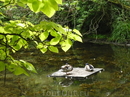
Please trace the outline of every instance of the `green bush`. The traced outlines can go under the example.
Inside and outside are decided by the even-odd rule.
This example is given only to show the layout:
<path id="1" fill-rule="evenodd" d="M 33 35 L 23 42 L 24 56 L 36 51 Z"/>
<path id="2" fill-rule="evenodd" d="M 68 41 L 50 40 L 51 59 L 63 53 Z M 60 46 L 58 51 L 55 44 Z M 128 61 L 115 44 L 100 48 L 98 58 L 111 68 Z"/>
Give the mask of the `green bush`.
<path id="1" fill-rule="evenodd" d="M 112 26 L 113 28 L 112 32 L 112 36 L 111 36 L 110 40 L 117 42 L 123 43 L 127 43 L 130 38 L 130 33 L 129 35 L 130 31 L 130 21 L 127 19 L 122 18 L 124 17 L 118 17 L 115 21 Z"/>

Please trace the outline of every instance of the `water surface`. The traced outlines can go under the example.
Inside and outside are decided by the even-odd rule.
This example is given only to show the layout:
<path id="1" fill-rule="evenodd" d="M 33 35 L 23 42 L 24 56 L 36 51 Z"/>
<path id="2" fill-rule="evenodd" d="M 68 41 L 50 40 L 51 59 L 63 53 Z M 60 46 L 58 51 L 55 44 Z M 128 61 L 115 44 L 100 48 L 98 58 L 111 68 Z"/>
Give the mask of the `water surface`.
<path id="1" fill-rule="evenodd" d="M 48 51 L 47 53 L 43 54 L 41 53 L 37 50 L 33 49 L 22 51 L 19 52 L 15 54 L 15 58 L 18 59 L 22 59 L 27 61 L 33 63 L 36 68 L 38 72 L 38 74 L 32 74 L 28 77 L 24 75 L 16 76 L 12 75 L 11 73 L 7 72 L 6 86 L 3 86 L 3 82 L 4 72 L 0 72 L 0 88 L 1 92 L 0 93 L 0 97 L 129 97 L 130 93 L 130 82 L 129 84 L 130 78 L 130 48 L 111 45 L 98 44 L 86 43 L 75 43 L 73 47 L 67 52 L 66 53 L 62 51 L 58 54 L 53 53 Z M 103 68 L 106 70 L 101 73 L 99 73 L 90 77 L 87 79 L 83 79 L 71 80 L 63 78 L 54 78 L 48 77 L 46 76 L 58 70 L 61 66 L 65 64 L 67 62 L 70 64 L 75 67 L 83 67 L 86 62 L 94 65 L 94 67 Z M 68 85 L 68 87 L 63 86 L 65 85 L 60 85 L 59 83 L 63 82 L 63 80 L 66 86 Z"/>

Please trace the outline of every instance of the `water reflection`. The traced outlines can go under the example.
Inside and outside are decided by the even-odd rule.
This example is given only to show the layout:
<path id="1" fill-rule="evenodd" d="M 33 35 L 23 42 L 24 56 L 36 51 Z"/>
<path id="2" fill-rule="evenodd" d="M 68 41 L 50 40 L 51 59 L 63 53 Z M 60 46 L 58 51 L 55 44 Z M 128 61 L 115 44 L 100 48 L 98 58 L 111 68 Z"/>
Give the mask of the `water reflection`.
<path id="1" fill-rule="evenodd" d="M 18 76 L 11 75 L 9 72 L 7 75 L 7 80 L 6 87 L 3 87 L 2 82 L 3 84 L 3 77 L 4 75 L 1 71 L 0 82 L 0 88 L 1 92 L 0 93 L 0 97 L 54 97 L 52 96 L 59 97 L 65 97 L 63 96 L 70 97 L 119 97 L 129 97 L 130 93 L 130 61 L 130 48 L 126 47 L 122 47 L 110 45 L 96 44 L 86 43 L 80 44 L 82 43 L 77 43 L 66 53 L 62 52 L 62 51 L 58 54 L 47 52 L 46 54 L 42 54 L 38 51 L 34 49 L 29 50 L 31 51 L 25 51 L 19 52 L 14 56 L 18 59 L 23 59 L 30 62 L 34 64 L 38 72 L 38 74 L 30 74 L 30 78 L 24 75 Z M 54 79 L 50 77 L 47 77 L 47 75 L 52 73 L 58 70 L 61 66 L 65 64 L 67 62 L 70 64 L 74 67 L 84 67 L 84 64 L 87 62 L 94 65 L 94 67 L 104 68 L 106 70 L 101 73 L 94 75 L 87 79 L 83 79 L 69 80 L 64 78 L 60 78 Z M 64 86 L 69 86 L 67 87 L 62 87 Z"/>
<path id="2" fill-rule="evenodd" d="M 60 82 L 59 81 L 59 85 L 61 85 L 63 87 L 67 87 L 73 84 L 73 80 L 68 78 L 66 79 L 65 79 Z"/>

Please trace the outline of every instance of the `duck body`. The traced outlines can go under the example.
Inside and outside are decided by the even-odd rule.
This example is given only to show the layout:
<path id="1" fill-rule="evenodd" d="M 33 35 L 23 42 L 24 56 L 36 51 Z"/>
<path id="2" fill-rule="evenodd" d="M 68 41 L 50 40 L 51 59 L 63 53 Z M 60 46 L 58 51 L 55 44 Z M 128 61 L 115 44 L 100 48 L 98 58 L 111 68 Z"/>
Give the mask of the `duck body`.
<path id="1" fill-rule="evenodd" d="M 65 65 L 61 66 L 62 71 L 65 72 L 66 72 L 67 75 L 67 72 L 69 72 L 73 70 L 73 67 L 67 63 Z"/>
<path id="2" fill-rule="evenodd" d="M 88 63 L 86 63 L 85 66 L 85 70 L 88 71 L 94 71 L 94 66 Z"/>

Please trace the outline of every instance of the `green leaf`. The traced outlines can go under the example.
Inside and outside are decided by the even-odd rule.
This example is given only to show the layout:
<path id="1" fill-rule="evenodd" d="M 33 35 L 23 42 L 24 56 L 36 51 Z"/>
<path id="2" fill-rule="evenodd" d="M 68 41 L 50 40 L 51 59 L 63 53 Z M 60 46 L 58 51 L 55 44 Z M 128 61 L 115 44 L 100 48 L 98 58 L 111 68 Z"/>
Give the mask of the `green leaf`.
<path id="1" fill-rule="evenodd" d="M 47 38 L 49 34 L 49 32 L 47 31 L 44 32 L 39 35 L 40 40 L 43 41 L 46 39 L 47 39 Z"/>
<path id="2" fill-rule="evenodd" d="M 45 4 L 41 1 L 43 0 L 29 0 L 27 3 L 27 4 L 32 11 L 36 12 L 36 13 L 41 11 L 41 9 L 44 5 Z"/>
<path id="3" fill-rule="evenodd" d="M 21 37 L 14 35 L 11 40 L 11 43 L 14 44 L 15 44 L 15 42 Z"/>
<path id="4" fill-rule="evenodd" d="M 6 17 L 1 11 L 0 14 L 1 15 L 4 17 Z"/>
<path id="5" fill-rule="evenodd" d="M 35 1 L 33 0 L 28 0 L 27 2 L 31 3 Z"/>
<path id="6" fill-rule="evenodd" d="M 67 37 L 76 41 L 82 42 L 82 38 L 78 35 L 71 33 L 70 32 L 67 36 Z"/>
<path id="7" fill-rule="evenodd" d="M 13 73 L 16 75 L 24 74 L 28 76 L 30 75 L 22 68 L 18 66 L 16 67 L 15 68 L 15 69 Z"/>
<path id="8" fill-rule="evenodd" d="M 5 70 L 5 66 L 6 66 L 4 62 L 0 61 L 0 71 L 4 71 Z"/>
<path id="9" fill-rule="evenodd" d="M 39 0 L 35 1 L 32 3 L 32 7 L 34 12 L 38 12 L 36 11 L 40 8 L 39 7 L 40 2 L 38 1 Z"/>
<path id="10" fill-rule="evenodd" d="M 46 1 L 44 5 L 41 9 L 42 12 L 50 18 L 51 17 L 55 14 L 55 11 L 53 7 L 49 6 L 49 3 Z"/>
<path id="11" fill-rule="evenodd" d="M 3 50 L 0 50 L 0 60 L 5 60 L 6 56 L 6 54 L 4 50 L 6 48 L 3 48 Z"/>
<path id="12" fill-rule="evenodd" d="M 23 40 L 21 38 L 17 43 L 17 45 L 12 47 L 15 48 L 13 49 L 17 50 L 21 49 L 23 45 Z"/>
<path id="13" fill-rule="evenodd" d="M 77 29 L 73 29 L 73 33 L 74 32 L 80 36 L 82 36 L 82 35 Z"/>
<path id="14" fill-rule="evenodd" d="M 45 53 L 47 50 L 47 48 L 42 48 L 39 50 L 43 53 Z"/>
<path id="15" fill-rule="evenodd" d="M 62 50 L 66 52 L 67 51 L 69 50 L 72 45 L 72 43 L 70 39 L 66 39 L 68 40 L 63 41 L 60 43 L 61 45 Z"/>
<path id="16" fill-rule="evenodd" d="M 21 0 L 22 3 L 26 3 L 30 1 L 34 1 L 32 0 Z"/>
<path id="17" fill-rule="evenodd" d="M 60 37 L 57 37 L 52 39 L 51 38 L 50 45 L 55 45 L 59 43 L 60 39 Z"/>
<path id="18" fill-rule="evenodd" d="M 58 10 L 58 5 L 56 1 L 54 0 L 48 0 L 49 7 L 50 5 L 53 9 Z"/>
<path id="19" fill-rule="evenodd" d="M 60 34 L 54 30 L 51 30 L 50 34 L 55 37 L 56 36 L 58 36 Z"/>
<path id="20" fill-rule="evenodd" d="M 54 0 L 58 3 L 56 4 L 62 4 L 62 0 Z"/>
<path id="21" fill-rule="evenodd" d="M 6 32 L 5 31 L 3 27 L 0 27 L 0 31 L 2 32 Z"/>
<path id="22" fill-rule="evenodd" d="M 77 35 L 74 35 L 75 40 L 81 42 L 83 42 L 81 37 Z"/>
<path id="23" fill-rule="evenodd" d="M 49 48 L 48 46 L 49 50 L 55 53 L 58 53 L 59 52 L 58 48 L 53 46 L 49 46 Z"/>
<path id="24" fill-rule="evenodd" d="M 0 39 L 3 39 L 4 37 L 4 35 L 0 35 Z"/>
<path id="25" fill-rule="evenodd" d="M 40 42 L 37 46 L 38 50 L 39 49 L 43 48 L 43 44 L 41 43 Z"/>
<path id="26" fill-rule="evenodd" d="M 35 73 L 37 73 L 37 72 L 32 64 L 27 62 L 23 60 L 19 60 L 22 62 L 26 69 Z"/>
<path id="27" fill-rule="evenodd" d="M 7 69 L 11 72 L 13 72 L 15 70 L 16 64 L 14 63 L 9 64 L 11 65 L 7 65 Z"/>

